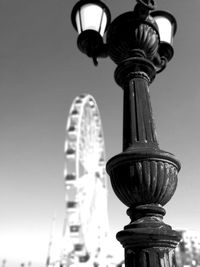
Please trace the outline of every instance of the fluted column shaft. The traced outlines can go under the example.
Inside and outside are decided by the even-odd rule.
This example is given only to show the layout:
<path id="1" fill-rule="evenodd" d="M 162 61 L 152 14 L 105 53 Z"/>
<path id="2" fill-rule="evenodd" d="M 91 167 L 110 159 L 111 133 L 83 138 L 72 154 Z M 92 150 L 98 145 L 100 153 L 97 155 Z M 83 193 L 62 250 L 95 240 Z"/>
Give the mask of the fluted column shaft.
<path id="1" fill-rule="evenodd" d="M 132 78 L 124 89 L 124 106 L 123 129 L 123 151 L 137 148 L 138 147 L 158 147 L 158 142 L 157 140 L 155 126 L 153 118 L 151 105 L 150 101 L 149 90 L 149 78 L 145 73 L 141 72 L 137 72 L 134 74 L 134 78 Z"/>
<path id="2" fill-rule="evenodd" d="M 174 250 L 180 239 L 180 235 L 169 226 L 163 222 L 163 218 L 165 211 L 163 207 L 171 198 L 176 190 L 177 182 L 177 174 L 180 168 L 180 162 L 170 153 L 159 149 L 153 117 L 149 93 L 149 85 L 153 80 L 155 76 L 155 69 L 151 62 L 143 58 L 134 57 L 129 60 L 123 61 L 117 68 L 115 72 L 115 79 L 117 84 L 121 86 L 124 92 L 123 140 L 123 152 L 110 159 L 107 164 L 107 171 L 110 176 L 112 186 L 115 193 L 120 200 L 129 208 L 127 213 L 132 221 L 123 230 L 117 233 L 117 238 L 125 249 L 125 267 L 176 267 Z"/>

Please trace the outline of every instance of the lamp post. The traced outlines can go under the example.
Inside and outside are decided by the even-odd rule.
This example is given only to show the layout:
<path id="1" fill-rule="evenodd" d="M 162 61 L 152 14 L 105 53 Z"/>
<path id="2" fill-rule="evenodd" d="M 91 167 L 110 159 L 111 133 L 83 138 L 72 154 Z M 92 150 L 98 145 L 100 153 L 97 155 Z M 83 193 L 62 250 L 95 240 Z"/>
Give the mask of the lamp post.
<path id="1" fill-rule="evenodd" d="M 97 65 L 97 58 L 109 56 L 117 65 L 115 72 L 115 79 L 117 84 L 122 87 L 124 94 L 123 137 L 123 152 L 110 159 L 107 164 L 107 171 L 110 177 L 113 189 L 118 198 L 128 207 L 127 213 L 132 221 L 117 234 L 117 238 L 125 248 L 125 267 L 171 267 L 175 265 L 174 249 L 180 240 L 180 235 L 169 226 L 162 221 L 165 211 L 163 207 L 171 198 L 176 190 L 177 182 L 177 174 L 180 169 L 180 164 L 174 155 L 159 148 L 152 112 L 149 93 L 149 86 L 153 81 L 157 73 L 162 72 L 173 56 L 174 51 L 172 46 L 173 38 L 176 32 L 176 20 L 170 13 L 163 11 L 152 11 L 156 8 L 154 0 L 138 0 L 133 11 L 127 12 L 119 16 L 110 23 L 111 17 L 107 6 L 98 0 L 80 0 L 72 10 L 72 22 L 75 28 L 79 33 L 78 46 L 81 51 L 93 59 L 94 64 Z M 107 29 L 106 42 L 103 41 L 103 36 Z"/>

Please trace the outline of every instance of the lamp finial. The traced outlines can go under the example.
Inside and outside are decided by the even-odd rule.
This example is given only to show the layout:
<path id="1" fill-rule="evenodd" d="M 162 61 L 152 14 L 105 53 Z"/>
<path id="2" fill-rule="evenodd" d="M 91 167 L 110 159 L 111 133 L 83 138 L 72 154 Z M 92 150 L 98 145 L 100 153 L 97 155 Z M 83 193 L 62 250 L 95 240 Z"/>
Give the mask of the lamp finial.
<path id="1" fill-rule="evenodd" d="M 138 3 L 144 7 L 150 10 L 154 10 L 156 7 L 156 5 L 155 0 L 137 0 L 137 4 Z"/>

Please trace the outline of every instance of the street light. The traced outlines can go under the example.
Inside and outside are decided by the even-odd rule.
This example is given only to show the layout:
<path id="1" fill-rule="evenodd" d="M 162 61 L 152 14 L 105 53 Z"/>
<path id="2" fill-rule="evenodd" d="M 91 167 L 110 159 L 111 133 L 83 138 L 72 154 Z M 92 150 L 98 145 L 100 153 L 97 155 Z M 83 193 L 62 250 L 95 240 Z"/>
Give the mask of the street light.
<path id="1" fill-rule="evenodd" d="M 74 7 L 72 11 L 71 17 L 74 28 L 78 31 L 79 35 L 77 42 L 79 49 L 84 53 L 93 58 L 94 65 L 97 65 L 97 57 L 103 57 L 105 47 L 103 43 L 103 37 L 107 27 L 110 23 L 111 18 L 109 9 L 107 7 L 103 2 L 96 0 L 80 0 Z"/>
<path id="2" fill-rule="evenodd" d="M 110 176 L 112 186 L 116 195 L 128 208 L 127 213 L 132 221 L 117 234 L 117 238 L 125 249 L 125 267 L 175 267 L 174 249 L 180 240 L 180 235 L 162 220 L 165 213 L 163 206 L 170 200 L 176 190 L 177 182 L 177 175 L 181 165 L 174 155 L 159 148 L 152 112 L 148 85 L 152 83 L 157 73 L 162 72 L 173 56 L 172 40 L 176 32 L 176 20 L 170 13 L 163 11 L 152 11 L 156 8 L 154 0 L 138 0 L 133 11 L 127 12 L 119 16 L 110 23 L 110 13 L 106 5 L 99 1 L 91 1 L 81 0 L 75 6 L 72 12 L 72 23 L 79 33 L 78 46 L 81 51 L 93 59 L 94 63 L 97 64 L 97 58 L 108 56 L 118 65 L 115 71 L 115 79 L 118 85 L 122 87 L 124 94 L 123 139 L 123 152 L 110 159 L 107 164 L 107 171 Z M 107 29 L 106 43 L 103 39 L 103 33 Z M 92 8 L 95 12 L 89 15 Z M 92 16 L 96 12 L 101 15 Z"/>
<path id="3" fill-rule="evenodd" d="M 173 38 L 176 32 L 177 28 L 177 24 L 175 18 L 169 13 L 165 11 L 155 11 L 151 13 L 151 16 L 155 19 L 156 23 L 158 26 L 160 37 L 160 44 L 158 50 L 158 52 L 161 58 L 162 58 L 165 60 L 165 64 L 171 60 L 174 54 L 174 51 L 172 46 L 173 42 Z"/>

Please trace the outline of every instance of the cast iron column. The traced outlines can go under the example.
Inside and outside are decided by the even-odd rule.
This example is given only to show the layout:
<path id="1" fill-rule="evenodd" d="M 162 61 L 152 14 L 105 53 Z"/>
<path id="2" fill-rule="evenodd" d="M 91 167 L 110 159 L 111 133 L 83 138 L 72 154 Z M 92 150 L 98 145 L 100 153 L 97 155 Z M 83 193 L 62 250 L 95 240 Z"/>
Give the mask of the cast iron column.
<path id="1" fill-rule="evenodd" d="M 125 267 L 172 267 L 176 266 L 174 253 L 174 249 L 180 240 L 180 235 L 169 226 L 163 222 L 163 218 L 165 211 L 163 207 L 171 198 L 176 190 L 177 182 L 177 174 L 180 169 L 180 163 L 173 155 L 160 149 L 158 143 L 156 135 L 151 106 L 149 92 L 149 85 L 156 76 L 156 71 L 152 59 L 157 51 L 157 32 L 152 23 L 151 18 L 147 16 L 144 20 L 139 22 L 135 20 L 133 13 L 129 12 L 120 16 L 112 22 L 107 35 L 107 41 L 109 49 L 109 56 L 118 66 L 115 72 L 115 79 L 117 84 L 121 86 L 124 92 L 123 145 L 123 152 L 110 159 L 107 164 L 107 171 L 110 176 L 112 186 L 114 191 L 117 196 L 128 208 L 127 213 L 132 221 L 121 231 L 117 234 L 117 238 L 121 243 L 125 250 Z"/>

